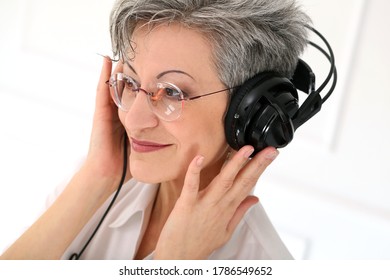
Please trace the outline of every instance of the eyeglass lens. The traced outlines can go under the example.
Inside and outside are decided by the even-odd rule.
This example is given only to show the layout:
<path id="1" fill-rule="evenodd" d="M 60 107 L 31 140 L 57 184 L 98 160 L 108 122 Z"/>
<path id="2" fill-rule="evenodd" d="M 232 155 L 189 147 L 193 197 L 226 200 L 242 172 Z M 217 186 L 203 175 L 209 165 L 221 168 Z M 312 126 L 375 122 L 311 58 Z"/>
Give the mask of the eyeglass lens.
<path id="1" fill-rule="evenodd" d="M 157 83 L 156 90 L 153 92 L 148 92 L 139 87 L 137 83 L 130 77 L 122 73 L 115 73 L 110 79 L 110 89 L 112 98 L 118 107 L 124 111 L 129 111 L 134 102 L 139 91 L 144 92 L 147 96 L 150 109 L 160 118 L 167 121 L 172 121 L 178 119 L 181 113 L 183 105 L 183 94 L 179 88 L 172 84 L 165 82 L 161 82 Z"/>

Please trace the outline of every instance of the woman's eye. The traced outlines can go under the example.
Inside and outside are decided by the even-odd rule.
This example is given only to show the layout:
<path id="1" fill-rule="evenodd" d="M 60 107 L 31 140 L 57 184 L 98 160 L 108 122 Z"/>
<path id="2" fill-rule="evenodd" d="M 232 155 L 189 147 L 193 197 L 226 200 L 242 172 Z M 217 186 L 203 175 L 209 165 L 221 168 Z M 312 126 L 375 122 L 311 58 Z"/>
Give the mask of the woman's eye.
<path id="1" fill-rule="evenodd" d="M 165 88 L 166 96 L 171 97 L 176 97 L 180 95 L 180 93 L 176 90 L 172 88 Z"/>
<path id="2" fill-rule="evenodd" d="M 137 90 L 138 88 L 138 87 L 134 81 L 130 79 L 126 79 L 125 82 L 125 87 L 130 90 Z"/>

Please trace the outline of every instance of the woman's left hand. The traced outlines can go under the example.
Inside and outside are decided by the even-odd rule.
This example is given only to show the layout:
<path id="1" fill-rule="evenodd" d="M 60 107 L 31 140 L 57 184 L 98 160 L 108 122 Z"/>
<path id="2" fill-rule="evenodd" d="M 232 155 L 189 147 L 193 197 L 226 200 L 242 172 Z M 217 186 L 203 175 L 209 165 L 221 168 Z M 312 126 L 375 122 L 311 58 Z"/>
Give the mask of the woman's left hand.
<path id="1" fill-rule="evenodd" d="M 203 167 L 203 156 L 195 156 L 188 169 L 181 195 L 177 201 L 160 235 L 155 252 L 155 259 L 207 259 L 210 254 L 229 240 L 238 224 L 249 208 L 258 202 L 258 198 L 249 194 L 264 171 L 278 154 L 276 148 L 268 147 L 249 159 L 254 149 L 250 146 L 244 146 L 226 163 L 217 177 L 203 190 L 199 191 L 200 174 Z"/>

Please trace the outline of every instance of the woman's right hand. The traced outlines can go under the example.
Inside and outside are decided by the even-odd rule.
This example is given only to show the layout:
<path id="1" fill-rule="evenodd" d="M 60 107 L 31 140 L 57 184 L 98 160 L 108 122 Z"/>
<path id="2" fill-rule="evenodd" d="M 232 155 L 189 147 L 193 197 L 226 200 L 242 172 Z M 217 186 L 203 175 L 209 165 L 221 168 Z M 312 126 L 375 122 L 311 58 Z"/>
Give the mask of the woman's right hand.
<path id="1" fill-rule="evenodd" d="M 93 120 L 93 124 L 90 141 L 88 155 L 84 165 L 82 169 L 92 174 L 95 178 L 113 180 L 112 188 L 115 188 L 120 179 L 123 167 L 123 145 L 125 130 L 119 119 L 117 108 L 110 95 L 109 85 L 107 83 L 110 77 L 112 69 L 112 60 L 108 57 L 104 57 L 100 78 L 98 84 L 96 96 L 95 109 Z M 119 61 L 114 72 L 122 71 L 123 64 Z"/>
<path id="2" fill-rule="evenodd" d="M 188 168 L 181 194 L 174 207 L 160 235 L 154 255 L 155 259 L 207 259 L 213 251 L 225 244 L 229 239 L 249 208 L 258 202 L 258 198 L 250 194 L 259 178 L 279 153 L 274 147 L 268 147 L 256 154 L 250 161 L 249 157 L 255 150 L 250 146 L 244 146 L 222 167 L 221 171 L 205 189 L 199 191 L 200 174 L 204 166 L 204 158 L 200 155 L 195 157 Z"/>

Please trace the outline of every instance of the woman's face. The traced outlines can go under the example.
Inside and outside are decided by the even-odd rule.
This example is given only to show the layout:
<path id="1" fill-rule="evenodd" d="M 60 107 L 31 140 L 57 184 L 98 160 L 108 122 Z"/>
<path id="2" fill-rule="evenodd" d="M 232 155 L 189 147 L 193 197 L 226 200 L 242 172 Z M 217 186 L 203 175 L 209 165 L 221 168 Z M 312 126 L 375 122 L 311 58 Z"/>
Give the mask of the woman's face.
<path id="1" fill-rule="evenodd" d="M 199 154 L 205 156 L 205 163 L 210 172 L 218 172 L 226 156 L 227 146 L 224 133 L 223 120 L 228 101 L 228 93 L 224 92 L 185 102 L 180 116 L 177 120 L 169 122 L 159 119 L 150 109 L 146 94 L 140 91 L 137 95 L 133 104 L 128 112 L 119 111 L 119 117 L 128 134 L 131 150 L 129 161 L 132 176 L 143 182 L 155 183 L 179 180 L 183 180 L 189 164 L 194 157 Z M 123 72 L 137 81 L 144 90 L 155 93 L 157 82 L 169 82 L 175 85 L 190 96 L 199 95 L 227 88 L 221 82 L 218 77 L 212 61 L 212 51 L 211 47 L 202 35 L 196 31 L 184 27 L 178 24 L 156 26 L 151 31 L 146 27 L 136 29 L 132 39 L 135 53 L 128 56 L 134 59 L 125 63 Z"/>

